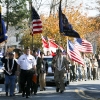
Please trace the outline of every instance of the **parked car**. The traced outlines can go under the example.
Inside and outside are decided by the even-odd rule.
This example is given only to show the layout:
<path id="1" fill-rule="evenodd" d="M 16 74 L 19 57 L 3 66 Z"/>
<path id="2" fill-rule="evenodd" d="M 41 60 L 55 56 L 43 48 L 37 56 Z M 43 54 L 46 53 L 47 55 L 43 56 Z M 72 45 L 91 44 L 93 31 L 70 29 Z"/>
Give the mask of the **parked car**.
<path id="1" fill-rule="evenodd" d="M 3 71 L 4 67 L 3 64 L 1 60 L 1 57 L 0 59 L 0 81 L 3 80 L 4 80 L 4 69 Z"/>
<path id="2" fill-rule="evenodd" d="M 48 69 L 46 77 L 46 82 L 47 86 L 49 83 L 50 85 L 55 84 L 54 78 L 54 74 L 52 66 L 52 61 L 53 57 L 51 56 L 44 56 L 44 58 L 43 58 L 48 64 Z M 66 72 L 64 75 L 64 81 L 66 87 L 69 82 L 69 76 Z"/>

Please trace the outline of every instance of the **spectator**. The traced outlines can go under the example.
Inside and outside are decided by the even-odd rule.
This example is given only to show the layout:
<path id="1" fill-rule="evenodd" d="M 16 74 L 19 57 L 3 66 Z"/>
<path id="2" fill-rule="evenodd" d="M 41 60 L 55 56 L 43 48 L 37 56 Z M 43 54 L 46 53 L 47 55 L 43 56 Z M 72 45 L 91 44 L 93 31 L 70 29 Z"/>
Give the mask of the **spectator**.
<path id="1" fill-rule="evenodd" d="M 98 73 L 97 75 L 98 64 L 97 60 L 94 55 L 92 58 L 92 68 L 93 80 L 97 79 L 98 75 L 97 77 Z"/>
<path id="2" fill-rule="evenodd" d="M 71 73 L 70 71 L 70 77 L 71 81 L 75 81 L 76 77 L 76 69 L 75 71 L 76 67 L 75 62 L 74 61 L 70 61 L 69 67 L 70 65 L 70 69 Z"/>
<path id="3" fill-rule="evenodd" d="M 98 66 L 98 79 L 100 79 L 100 55 L 99 53 L 97 58 Z"/>
<path id="4" fill-rule="evenodd" d="M 90 61 L 86 54 L 84 52 L 82 55 L 84 62 L 84 67 L 83 65 L 84 69 L 84 78 L 86 82 L 88 78 L 88 72 L 87 74 L 88 70 L 88 67 L 90 63 Z"/>
<path id="5" fill-rule="evenodd" d="M 81 81 L 82 79 L 82 68 L 83 66 L 82 65 L 77 63 L 77 70 L 76 74 L 77 72 L 76 77 L 76 81 L 79 81 L 77 80 Z"/>

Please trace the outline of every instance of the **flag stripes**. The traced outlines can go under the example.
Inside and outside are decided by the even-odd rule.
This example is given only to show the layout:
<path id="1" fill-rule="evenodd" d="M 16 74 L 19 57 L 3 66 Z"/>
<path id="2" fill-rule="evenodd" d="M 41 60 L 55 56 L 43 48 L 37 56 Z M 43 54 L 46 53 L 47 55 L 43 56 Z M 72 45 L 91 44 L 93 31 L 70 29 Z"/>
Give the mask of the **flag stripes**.
<path id="1" fill-rule="evenodd" d="M 71 60 L 72 60 L 79 63 L 80 64 L 84 65 L 83 58 L 82 59 L 80 52 L 76 49 L 78 48 L 75 48 L 74 44 L 70 41 L 68 40 L 67 46 L 68 44 L 67 48 L 67 52 Z"/>
<path id="2" fill-rule="evenodd" d="M 31 4 L 32 14 L 32 30 L 31 35 L 39 33 L 42 33 L 42 22 L 39 15 L 38 14 L 34 8 L 34 6 L 33 8 Z"/>
<path id="3" fill-rule="evenodd" d="M 84 39 L 78 38 L 76 38 L 75 41 L 75 46 L 80 52 L 84 52 L 91 53 L 93 52 L 93 47 L 91 43 Z"/>
<path id="4" fill-rule="evenodd" d="M 45 38 L 42 36 L 42 40 L 43 48 L 45 48 L 49 49 L 49 45 Z"/>
<path id="5" fill-rule="evenodd" d="M 48 40 L 50 51 L 56 52 L 56 51 L 59 47 L 63 52 L 64 50 L 62 47 L 55 43 L 53 39 L 48 39 Z"/>

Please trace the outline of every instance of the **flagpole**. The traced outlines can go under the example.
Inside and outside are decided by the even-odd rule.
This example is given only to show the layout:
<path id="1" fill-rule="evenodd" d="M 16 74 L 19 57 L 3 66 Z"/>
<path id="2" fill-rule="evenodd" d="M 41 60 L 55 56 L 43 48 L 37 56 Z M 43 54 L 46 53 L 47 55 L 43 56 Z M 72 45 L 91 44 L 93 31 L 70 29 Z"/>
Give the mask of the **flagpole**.
<path id="1" fill-rule="evenodd" d="M 32 33 L 32 51 L 34 49 L 33 42 L 34 38 L 33 40 L 33 30 Z M 31 3 L 30 7 L 31 5 L 31 12 L 30 10 L 31 14 L 31 20 L 32 22 L 32 0 L 31 1 L 30 5 Z M 33 23 L 31 23 L 31 24 L 32 24 Z"/>
<path id="2" fill-rule="evenodd" d="M 31 15 L 29 19 L 29 24 L 30 30 L 30 34 L 32 37 L 32 46 L 31 47 L 33 51 L 33 39 L 34 41 L 33 36 L 33 31 L 32 31 L 30 26 L 31 26 L 32 25 L 31 20 L 32 22 L 32 0 L 29 1 L 29 5 L 30 15 Z M 31 24 L 31 25 L 30 25 L 30 24 Z"/>
<path id="3" fill-rule="evenodd" d="M 67 40 L 66 52 L 66 57 L 68 60 L 68 35 L 66 40 Z"/>
<path id="4" fill-rule="evenodd" d="M 33 33 L 32 36 L 32 51 L 34 49 L 33 42 Z"/>
<path id="5" fill-rule="evenodd" d="M 62 37 L 61 39 L 62 35 L 61 30 L 60 32 L 60 40 L 58 44 L 61 45 L 61 41 Z M 62 0 L 60 0 L 60 8 L 59 8 L 61 11 L 61 4 Z M 62 14 L 62 12 L 58 13 L 61 14 Z M 59 14 L 59 16 L 60 16 L 60 15 Z M 60 23 L 60 22 L 59 21 L 59 23 Z M 59 26 L 60 28 L 60 25 Z M 60 47 L 60 46 L 59 45 L 59 47 Z"/>

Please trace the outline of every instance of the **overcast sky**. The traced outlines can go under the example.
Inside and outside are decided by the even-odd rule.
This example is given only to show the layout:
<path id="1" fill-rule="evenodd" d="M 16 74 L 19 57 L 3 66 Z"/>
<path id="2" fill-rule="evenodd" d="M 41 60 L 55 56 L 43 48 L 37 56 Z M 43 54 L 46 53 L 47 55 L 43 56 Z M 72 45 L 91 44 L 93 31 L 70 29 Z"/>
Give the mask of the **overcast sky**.
<path id="1" fill-rule="evenodd" d="M 70 4 L 70 0 L 67 0 L 68 4 L 68 6 L 77 6 L 81 4 L 82 2 L 82 11 L 83 13 L 87 13 L 89 17 L 90 16 L 94 16 L 98 14 L 98 11 L 96 10 L 94 10 L 97 5 L 96 2 L 96 0 L 74 0 L 76 2 L 72 4 L 71 2 Z M 51 11 L 50 10 L 49 8 L 51 7 L 49 5 L 51 0 L 43 0 L 42 4 L 43 3 L 42 5 L 44 5 L 40 7 L 39 13 L 43 13 L 46 14 Z M 86 7 L 93 8 L 92 10 L 87 10 Z M 62 5 L 64 5 L 65 1 L 63 0 L 62 1 Z M 58 0 L 57 0 L 58 2 L 60 1 Z M 58 6 L 59 6 L 59 5 L 58 4 Z M 72 0 L 71 0 L 71 1 L 72 1 Z"/>
<path id="2" fill-rule="evenodd" d="M 72 4 L 72 2 L 70 5 L 70 0 L 67 0 L 68 6 L 75 6 L 76 5 L 77 6 L 81 4 L 82 2 L 82 9 L 81 9 L 83 13 L 87 13 L 88 16 L 95 16 L 99 13 L 98 12 L 97 10 L 94 10 L 93 9 L 95 9 L 96 5 L 97 6 L 95 1 L 97 0 L 74 0 L 76 2 Z M 42 6 L 41 5 L 38 11 L 39 15 L 40 14 L 48 15 L 50 11 L 50 5 L 52 0 L 42 0 L 42 3 L 41 4 Z M 33 5 L 38 8 L 38 7 L 40 3 L 39 3 L 41 0 L 33 0 Z M 2 7 L 2 12 L 4 15 L 5 10 L 6 9 Z M 87 10 L 86 7 L 92 8 L 94 8 L 91 10 Z M 62 5 L 64 5 L 64 2 L 66 1 L 62 0 Z M 56 10 L 58 10 L 58 6 L 59 6 L 58 4 Z M 59 0 L 57 0 L 55 1 L 59 2 Z M 35 1 L 35 2 L 34 3 L 34 1 Z M 37 1 L 37 2 L 36 3 L 36 1 Z M 71 0 L 71 1 L 72 1 L 72 0 Z"/>

